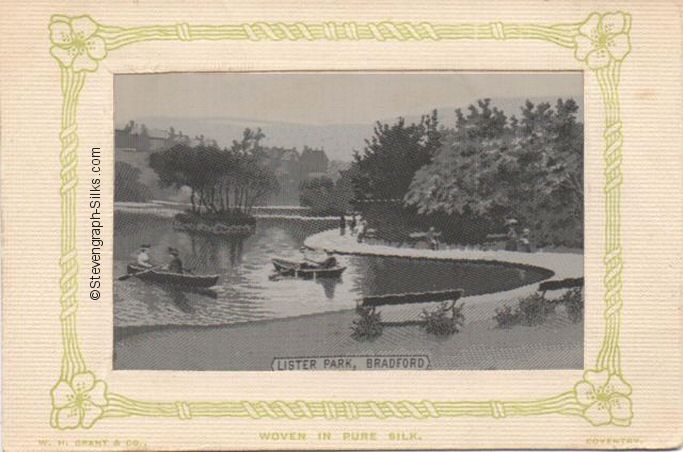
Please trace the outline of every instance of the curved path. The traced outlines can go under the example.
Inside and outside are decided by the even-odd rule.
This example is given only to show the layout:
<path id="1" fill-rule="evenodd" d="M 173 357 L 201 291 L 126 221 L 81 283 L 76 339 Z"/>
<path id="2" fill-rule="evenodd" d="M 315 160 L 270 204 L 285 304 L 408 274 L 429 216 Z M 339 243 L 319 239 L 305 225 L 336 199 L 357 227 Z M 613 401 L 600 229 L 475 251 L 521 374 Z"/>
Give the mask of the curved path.
<path id="1" fill-rule="evenodd" d="M 549 270 L 554 273 L 549 278 L 555 279 L 576 278 L 583 276 L 583 254 L 569 253 L 545 252 L 526 253 L 500 250 L 492 251 L 460 249 L 449 249 L 437 250 L 395 247 L 386 245 L 377 245 L 356 242 L 356 237 L 349 234 L 342 236 L 336 228 L 306 237 L 304 244 L 307 248 L 317 250 L 330 250 L 340 254 L 380 256 L 456 261 L 472 261 L 515 266 L 524 268 L 533 267 Z M 465 295 L 462 299 L 466 305 L 466 322 L 493 317 L 495 308 L 505 303 L 513 306 L 519 298 L 529 295 L 537 290 L 538 282 L 506 291 L 472 296 Z M 404 311 L 400 317 L 405 317 L 406 308 L 395 311 Z M 430 306 L 432 304 L 425 304 L 420 307 Z"/>

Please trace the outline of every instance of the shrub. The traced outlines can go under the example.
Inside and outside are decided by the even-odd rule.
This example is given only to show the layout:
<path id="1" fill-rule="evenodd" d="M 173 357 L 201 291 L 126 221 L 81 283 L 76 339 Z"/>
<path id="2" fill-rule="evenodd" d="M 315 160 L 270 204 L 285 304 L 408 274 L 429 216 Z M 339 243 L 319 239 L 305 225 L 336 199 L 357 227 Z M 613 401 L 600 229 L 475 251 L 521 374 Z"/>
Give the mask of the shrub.
<path id="1" fill-rule="evenodd" d="M 141 170 L 126 162 L 117 160 L 115 163 L 115 173 L 114 196 L 114 201 L 135 202 L 145 202 L 152 198 L 152 193 L 150 188 L 140 181 Z"/>
<path id="2" fill-rule="evenodd" d="M 583 319 L 584 309 L 584 303 L 583 290 L 582 286 L 577 288 L 573 288 L 565 292 L 559 301 L 564 304 L 568 317 L 573 323 L 577 323 Z"/>
<path id="3" fill-rule="evenodd" d="M 506 304 L 501 307 L 495 309 L 495 313 L 494 318 L 496 320 L 498 328 L 510 328 L 515 325 L 520 323 L 521 318 L 519 308 L 514 310 L 508 305 Z"/>
<path id="4" fill-rule="evenodd" d="M 438 306 L 435 310 L 431 311 L 424 309 L 421 316 L 424 320 L 423 328 L 429 333 L 440 336 L 446 336 L 459 332 L 459 328 L 464 324 L 464 315 L 462 311 L 464 303 L 457 307 L 455 301 L 449 306 L 447 301 Z"/>
<path id="5" fill-rule="evenodd" d="M 381 335 L 383 331 L 383 327 L 381 321 L 381 314 L 377 312 L 375 307 L 369 307 L 357 306 L 356 311 L 360 318 L 355 319 L 351 328 L 352 330 L 352 337 L 357 340 L 362 341 L 372 340 Z"/>
<path id="6" fill-rule="evenodd" d="M 555 306 L 552 302 L 546 300 L 542 294 L 537 292 L 519 300 L 518 315 L 519 313 L 521 323 L 528 326 L 538 325 L 544 322 L 548 314 L 554 312 Z"/>

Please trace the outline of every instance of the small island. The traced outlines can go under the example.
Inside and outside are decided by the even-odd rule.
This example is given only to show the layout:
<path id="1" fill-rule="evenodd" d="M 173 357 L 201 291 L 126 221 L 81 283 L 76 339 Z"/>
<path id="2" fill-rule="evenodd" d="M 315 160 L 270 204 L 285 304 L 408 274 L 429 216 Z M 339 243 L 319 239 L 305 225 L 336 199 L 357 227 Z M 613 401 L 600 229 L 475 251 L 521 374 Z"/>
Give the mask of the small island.
<path id="1" fill-rule="evenodd" d="M 241 141 L 235 140 L 230 148 L 220 148 L 214 143 L 205 143 L 203 139 L 195 147 L 182 140 L 165 151 L 152 153 L 149 158 L 149 164 L 159 177 L 159 182 L 162 187 L 171 187 L 190 191 L 190 210 L 176 214 L 173 225 L 179 230 L 227 235 L 247 236 L 253 234 L 255 227 L 255 220 L 251 213 L 253 205 L 278 190 L 278 183 L 274 172 L 260 163 L 263 151 L 260 142 L 264 136 L 260 129 L 254 131 L 248 128 L 244 132 Z"/>

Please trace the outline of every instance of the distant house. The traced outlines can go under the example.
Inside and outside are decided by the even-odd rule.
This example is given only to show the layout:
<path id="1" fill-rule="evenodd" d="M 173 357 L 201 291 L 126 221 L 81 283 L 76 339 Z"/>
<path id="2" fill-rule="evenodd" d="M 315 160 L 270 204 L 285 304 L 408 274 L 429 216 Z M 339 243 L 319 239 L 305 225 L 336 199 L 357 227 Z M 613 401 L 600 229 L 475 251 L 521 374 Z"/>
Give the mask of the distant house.
<path id="1" fill-rule="evenodd" d="M 179 142 L 189 146 L 208 145 L 217 146 L 216 140 L 211 139 L 205 139 L 203 135 L 196 136 L 192 138 L 180 132 L 176 133 L 172 126 L 167 130 L 153 128 L 149 129 L 143 124 L 137 124 L 132 120 L 123 127 L 115 129 L 115 150 L 126 152 L 155 152 L 168 149 Z"/>
<path id="2" fill-rule="evenodd" d="M 134 152 L 154 152 L 166 148 L 169 140 L 169 132 L 159 129 L 149 129 L 143 124 L 137 124 L 131 120 L 125 127 L 115 129 L 115 150 L 119 151 Z"/>
<path id="3" fill-rule="evenodd" d="M 329 160 L 323 149 L 314 149 L 305 147 L 300 157 L 300 161 L 302 176 L 307 179 L 310 179 L 310 174 L 315 173 L 327 173 Z"/>
<path id="4" fill-rule="evenodd" d="M 166 148 L 167 143 L 169 136 L 168 132 L 160 129 L 150 129 L 148 132 L 149 147 L 148 151 L 152 152 L 160 150 Z"/>

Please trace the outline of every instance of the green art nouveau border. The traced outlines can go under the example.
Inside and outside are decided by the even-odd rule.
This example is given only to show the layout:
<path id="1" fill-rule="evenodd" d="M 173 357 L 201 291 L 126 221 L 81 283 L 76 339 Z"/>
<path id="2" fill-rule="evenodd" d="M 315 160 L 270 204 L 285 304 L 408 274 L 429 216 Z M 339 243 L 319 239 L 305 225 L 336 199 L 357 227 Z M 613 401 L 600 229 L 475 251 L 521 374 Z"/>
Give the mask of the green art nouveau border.
<path id="1" fill-rule="evenodd" d="M 355 22 L 283 23 L 263 22 L 221 25 L 193 25 L 182 23 L 129 28 L 100 24 L 88 16 L 52 15 L 49 26 L 52 55 L 59 65 L 63 98 L 60 139 L 61 187 L 61 316 L 63 354 L 61 372 L 51 391 L 51 425 L 57 429 L 88 428 L 111 417 L 164 417 L 186 419 L 201 417 L 227 417 L 253 419 L 349 419 L 364 418 L 387 419 L 419 419 L 473 416 L 497 418 L 553 414 L 580 417 L 594 426 L 612 425 L 629 426 L 633 415 L 630 398 L 631 386 L 623 380 L 620 359 L 620 340 L 622 297 L 622 251 L 620 229 L 620 208 L 622 141 L 619 94 L 620 68 L 630 49 L 631 14 L 618 11 L 606 13 L 593 12 L 582 22 L 545 25 L 495 22 L 476 24 L 440 24 L 425 22 Z M 208 402 L 134 400 L 116 392 L 89 370 L 81 350 L 77 330 L 77 308 L 76 197 L 79 141 L 77 131 L 79 96 L 89 73 L 95 72 L 109 53 L 140 42 L 156 40 L 183 41 L 208 40 L 275 41 L 331 41 L 441 41 L 474 40 L 540 40 L 566 48 L 597 77 L 604 105 L 605 247 L 604 337 L 594 368 L 585 371 L 582 381 L 569 383 L 566 391 L 557 395 L 531 400 L 505 401 L 356 400 L 352 401 L 308 400 L 235 400 Z"/>

